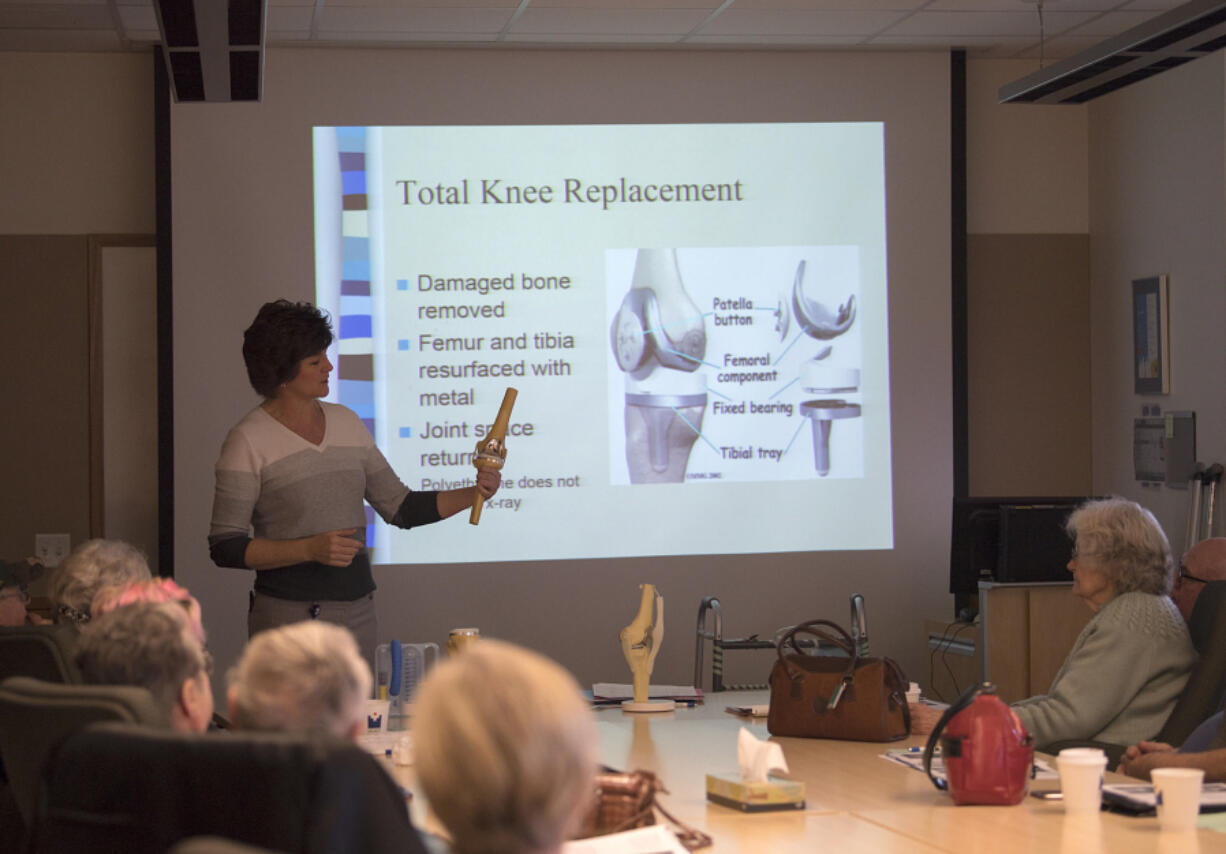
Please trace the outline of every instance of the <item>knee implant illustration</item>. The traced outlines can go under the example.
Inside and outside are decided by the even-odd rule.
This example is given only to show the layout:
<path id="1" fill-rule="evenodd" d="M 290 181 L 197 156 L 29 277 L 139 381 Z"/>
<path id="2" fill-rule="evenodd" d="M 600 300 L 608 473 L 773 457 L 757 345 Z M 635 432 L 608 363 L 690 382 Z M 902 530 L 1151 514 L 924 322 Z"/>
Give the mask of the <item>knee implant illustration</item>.
<path id="1" fill-rule="evenodd" d="M 802 366 L 800 376 L 803 392 L 823 397 L 802 401 L 801 412 L 811 420 L 814 445 L 815 467 L 819 476 L 828 476 L 831 465 L 831 434 L 833 422 L 861 416 L 861 405 L 840 396 L 857 393 L 860 389 L 860 369 L 832 359 L 833 345 L 828 344 L 821 347 L 815 356 Z M 792 294 L 792 308 L 798 324 L 807 335 L 819 341 L 831 341 L 849 330 L 856 320 L 856 303 L 854 293 L 833 312 L 823 304 L 806 296 L 804 285 L 806 261 L 800 260 L 795 277 Z"/>
<path id="2" fill-rule="evenodd" d="M 707 341 L 702 313 L 684 289 L 674 249 L 639 249 L 631 285 L 613 321 L 611 332 L 612 351 L 626 378 L 624 419 L 627 461 L 631 483 L 683 482 L 690 451 L 700 432 L 707 399 L 704 377 L 696 372 L 705 354 Z"/>

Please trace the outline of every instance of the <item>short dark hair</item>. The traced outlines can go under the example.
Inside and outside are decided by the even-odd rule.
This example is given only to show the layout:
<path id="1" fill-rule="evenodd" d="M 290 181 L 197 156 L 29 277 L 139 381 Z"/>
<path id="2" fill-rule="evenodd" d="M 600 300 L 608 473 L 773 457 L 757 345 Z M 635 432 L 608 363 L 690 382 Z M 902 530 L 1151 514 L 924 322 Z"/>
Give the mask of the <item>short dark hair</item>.
<path id="1" fill-rule="evenodd" d="M 244 332 L 243 355 L 250 383 L 256 392 L 266 398 L 273 398 L 279 386 L 293 379 L 302 360 L 326 349 L 334 340 L 328 315 L 314 305 L 304 302 L 294 303 L 284 299 L 263 304 L 252 324 Z"/>

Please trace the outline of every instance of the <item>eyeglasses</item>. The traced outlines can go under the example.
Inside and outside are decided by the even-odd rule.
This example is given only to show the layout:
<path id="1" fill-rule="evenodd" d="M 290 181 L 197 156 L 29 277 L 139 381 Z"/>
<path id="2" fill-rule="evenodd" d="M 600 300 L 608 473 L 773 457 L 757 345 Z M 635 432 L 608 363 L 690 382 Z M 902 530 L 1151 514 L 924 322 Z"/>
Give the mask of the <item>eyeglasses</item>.
<path id="1" fill-rule="evenodd" d="M 1178 571 L 1178 577 L 1181 581 L 1185 580 L 1198 582 L 1204 584 L 1210 583 L 1209 581 L 1189 574 L 1186 570 L 1186 566 L 1181 562 Z"/>

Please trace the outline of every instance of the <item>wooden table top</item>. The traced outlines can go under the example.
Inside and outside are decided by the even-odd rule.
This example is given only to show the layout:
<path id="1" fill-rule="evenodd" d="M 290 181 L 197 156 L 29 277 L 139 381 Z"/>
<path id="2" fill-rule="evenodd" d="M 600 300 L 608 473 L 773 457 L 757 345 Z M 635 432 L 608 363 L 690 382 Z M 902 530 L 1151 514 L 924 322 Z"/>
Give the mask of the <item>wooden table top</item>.
<path id="1" fill-rule="evenodd" d="M 948 794 L 938 791 L 924 774 L 881 757 L 887 749 L 924 744 L 920 737 L 887 744 L 813 739 L 777 738 L 789 767 L 788 777 L 806 782 L 805 810 L 748 814 L 706 801 L 705 774 L 737 774 L 737 735 L 743 725 L 759 739 L 769 739 L 765 719 L 738 716 L 725 711 L 725 706 L 767 702 L 766 692 L 708 693 L 704 704 L 671 712 L 634 714 L 615 708 L 596 711 L 602 763 L 615 768 L 654 770 L 669 791 L 659 799 L 674 816 L 704 830 L 714 838 L 713 854 L 784 854 L 836 850 L 840 852 L 956 852 L 962 854 L 1029 852 L 1083 854 L 1154 851 L 1164 854 L 1226 854 L 1226 835 L 1204 829 L 1185 834 L 1160 833 L 1156 818 L 1102 813 L 1083 818 L 1065 816 L 1061 803 L 1028 797 L 1016 806 L 955 806 Z M 419 798 L 414 800 L 414 821 L 428 827 L 432 825 Z M 1057 780 L 1033 781 L 1034 789 L 1058 789 Z M 396 776 L 411 787 L 411 769 L 397 769 Z"/>

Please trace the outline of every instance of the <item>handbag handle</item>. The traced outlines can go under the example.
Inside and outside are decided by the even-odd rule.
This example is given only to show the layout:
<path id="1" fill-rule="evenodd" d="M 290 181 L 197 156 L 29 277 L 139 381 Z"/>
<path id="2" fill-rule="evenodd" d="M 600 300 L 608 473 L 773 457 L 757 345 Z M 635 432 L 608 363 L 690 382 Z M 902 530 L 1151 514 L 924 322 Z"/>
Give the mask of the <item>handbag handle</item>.
<path id="1" fill-rule="evenodd" d="M 858 659 L 858 652 L 854 641 L 849 633 L 840 625 L 830 620 L 818 619 L 794 626 L 777 642 L 777 653 L 782 663 L 784 647 L 790 644 L 797 653 L 802 655 L 807 654 L 801 649 L 796 640 L 796 634 L 810 634 L 821 640 L 825 640 L 847 653 L 849 658 Z M 832 634 L 819 628 L 824 626 L 834 630 L 836 634 Z"/>
<path id="2" fill-rule="evenodd" d="M 796 635 L 800 633 L 809 634 L 828 641 L 841 649 L 847 654 L 848 664 L 844 671 L 838 688 L 833 691 L 827 702 L 827 709 L 834 709 L 848 687 L 852 686 L 856 667 L 859 662 L 859 655 L 856 645 L 848 632 L 839 625 L 830 620 L 818 619 L 794 626 L 777 644 L 777 658 L 793 684 L 805 674 L 794 669 L 784 656 L 784 647 L 790 643 L 799 655 L 804 655 L 796 641 Z M 833 636 L 821 627 L 828 627 L 839 634 Z"/>
<path id="3" fill-rule="evenodd" d="M 829 620 L 819 619 L 800 624 L 791 628 L 777 643 L 777 658 L 792 682 L 804 675 L 794 670 L 783 654 L 784 647 L 790 644 L 797 654 L 806 655 L 796 642 L 796 634 L 809 634 L 828 641 L 845 652 L 848 657 L 849 663 L 842 676 L 840 688 L 833 693 L 827 707 L 833 709 L 837 704 L 845 689 L 852 684 L 856 667 L 860 660 L 858 646 L 849 633 L 838 624 Z M 887 657 L 882 660 L 895 679 L 896 686 L 889 696 L 902 707 L 905 730 L 911 732 L 911 717 L 905 695 L 907 680 L 900 667 L 893 659 Z M 821 628 L 828 627 L 838 634 L 833 635 Z"/>
<path id="4" fill-rule="evenodd" d="M 925 746 L 923 756 L 923 769 L 938 790 L 945 791 L 948 786 L 948 769 L 946 779 L 939 779 L 933 773 L 931 768 L 934 752 L 942 733 L 949 722 L 954 716 L 969 706 L 977 696 L 982 693 L 988 683 L 979 683 L 967 689 L 953 704 L 946 708 L 938 722 L 930 734 Z"/>

